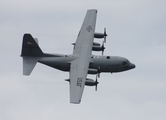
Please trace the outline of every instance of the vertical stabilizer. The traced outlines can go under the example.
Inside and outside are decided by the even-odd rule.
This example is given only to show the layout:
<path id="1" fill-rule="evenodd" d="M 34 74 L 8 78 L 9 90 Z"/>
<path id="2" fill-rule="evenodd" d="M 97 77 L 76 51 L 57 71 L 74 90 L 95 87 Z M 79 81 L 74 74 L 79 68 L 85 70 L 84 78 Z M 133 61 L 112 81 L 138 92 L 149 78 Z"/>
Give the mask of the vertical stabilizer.
<path id="1" fill-rule="evenodd" d="M 38 44 L 38 40 L 35 38 L 34 38 L 29 34 L 24 34 L 23 39 L 22 48 L 21 55 L 22 57 L 27 56 L 36 57 L 40 57 L 44 54 L 43 53 Z"/>
<path id="2" fill-rule="evenodd" d="M 29 34 L 24 34 L 23 38 L 22 49 L 21 53 L 21 57 L 23 57 L 23 75 L 30 75 L 36 64 L 40 58 L 41 57 L 42 57 L 44 53 L 43 53 L 38 44 L 38 40 L 35 38 L 34 38 Z"/>

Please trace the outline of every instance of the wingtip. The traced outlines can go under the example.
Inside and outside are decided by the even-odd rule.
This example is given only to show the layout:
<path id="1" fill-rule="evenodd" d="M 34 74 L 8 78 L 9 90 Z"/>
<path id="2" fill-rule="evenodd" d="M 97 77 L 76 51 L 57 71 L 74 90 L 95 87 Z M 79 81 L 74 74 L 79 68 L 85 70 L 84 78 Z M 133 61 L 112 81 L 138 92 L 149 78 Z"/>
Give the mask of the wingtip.
<path id="1" fill-rule="evenodd" d="M 80 104 L 81 100 L 77 101 L 70 101 L 70 103 L 75 104 Z"/>
<path id="2" fill-rule="evenodd" d="M 87 11 L 96 11 L 97 14 L 97 9 L 90 9 Z"/>
<path id="3" fill-rule="evenodd" d="M 69 102 L 72 104 L 80 104 L 80 102 Z"/>

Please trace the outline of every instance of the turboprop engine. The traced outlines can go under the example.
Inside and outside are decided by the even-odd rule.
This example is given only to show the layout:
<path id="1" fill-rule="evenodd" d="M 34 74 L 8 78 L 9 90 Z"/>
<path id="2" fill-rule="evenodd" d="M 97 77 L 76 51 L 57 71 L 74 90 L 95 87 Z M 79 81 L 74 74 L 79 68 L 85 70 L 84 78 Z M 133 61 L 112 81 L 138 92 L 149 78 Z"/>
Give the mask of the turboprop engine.
<path id="1" fill-rule="evenodd" d="M 105 48 L 104 45 L 100 46 L 100 43 L 94 42 L 93 41 L 93 45 L 92 50 L 95 51 L 104 51 Z M 72 43 L 72 45 L 75 45 L 75 43 Z"/>
<path id="2" fill-rule="evenodd" d="M 98 82 L 93 80 L 94 79 L 91 79 L 87 78 L 85 82 L 85 85 L 90 86 L 94 86 L 98 84 Z"/>
<path id="3" fill-rule="evenodd" d="M 85 85 L 88 86 L 94 86 L 98 84 L 99 82 L 92 79 L 86 78 Z M 70 79 L 66 79 L 64 80 L 70 82 Z"/>
<path id="4" fill-rule="evenodd" d="M 107 36 L 106 32 L 106 28 L 104 28 L 104 33 L 94 33 L 94 38 L 99 38 L 97 39 L 104 38 L 104 42 L 106 42 L 106 38 Z"/>
<path id="5" fill-rule="evenodd" d="M 88 86 L 95 86 L 95 90 L 97 91 L 97 85 L 99 82 L 98 83 L 97 78 L 96 76 L 96 81 L 92 79 L 86 78 L 85 85 Z M 70 79 L 66 79 L 64 80 L 70 82 Z"/>
<path id="6" fill-rule="evenodd" d="M 94 42 L 93 41 L 93 46 L 100 46 L 100 43 Z M 75 45 L 75 43 L 72 43 L 72 45 Z"/>
<path id="7" fill-rule="evenodd" d="M 89 68 L 88 70 L 88 74 L 98 74 L 99 73 L 98 69 L 93 69 Z"/>
<path id="8" fill-rule="evenodd" d="M 103 45 L 101 46 L 93 46 L 92 49 L 94 51 L 103 51 L 105 48 Z"/>

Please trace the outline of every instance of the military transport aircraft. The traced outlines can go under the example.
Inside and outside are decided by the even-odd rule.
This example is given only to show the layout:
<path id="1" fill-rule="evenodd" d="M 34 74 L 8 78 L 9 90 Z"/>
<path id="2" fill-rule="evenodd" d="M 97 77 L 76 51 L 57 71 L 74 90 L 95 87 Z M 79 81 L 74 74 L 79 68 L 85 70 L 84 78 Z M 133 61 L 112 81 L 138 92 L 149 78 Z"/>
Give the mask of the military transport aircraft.
<path id="1" fill-rule="evenodd" d="M 81 101 L 82 96 L 84 88 L 85 85 L 90 86 L 95 86 L 97 91 L 97 85 L 98 83 L 97 78 L 100 77 L 100 73 L 103 72 L 113 73 L 116 72 L 120 72 L 128 70 L 135 68 L 135 65 L 131 63 L 128 59 L 122 57 L 114 56 L 105 56 L 103 55 L 104 49 L 105 49 L 104 44 L 106 41 L 106 29 L 104 29 L 104 33 L 95 33 L 96 18 L 97 14 L 97 10 L 94 9 L 88 10 L 85 17 L 81 28 L 76 41 L 77 42 L 73 43 L 74 47 L 73 54 L 69 55 L 55 54 L 51 54 L 43 53 L 38 44 L 37 38 L 33 38 L 30 34 L 24 34 L 23 39 L 22 47 L 21 56 L 23 59 L 23 75 L 30 75 L 37 62 L 41 63 L 54 68 L 58 69 L 62 71 L 68 71 L 69 73 L 69 79 L 65 79 L 70 83 L 70 103 L 79 104 Z M 99 43 L 93 42 L 95 38 L 104 38 L 103 44 L 101 46 Z M 95 80 L 88 78 L 87 79 L 87 74 L 95 74 L 96 76 Z M 102 51 L 102 55 L 101 56 L 95 55 L 92 54 L 92 51 Z"/>

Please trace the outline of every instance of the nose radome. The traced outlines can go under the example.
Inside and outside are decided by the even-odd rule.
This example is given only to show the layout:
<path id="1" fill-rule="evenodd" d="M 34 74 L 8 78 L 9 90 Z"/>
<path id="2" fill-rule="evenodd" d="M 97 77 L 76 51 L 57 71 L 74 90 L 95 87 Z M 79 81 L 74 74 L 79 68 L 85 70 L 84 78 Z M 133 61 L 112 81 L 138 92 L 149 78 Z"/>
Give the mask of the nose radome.
<path id="1" fill-rule="evenodd" d="M 134 63 L 133 65 L 131 62 L 131 67 L 134 68 L 136 67 Z"/>

